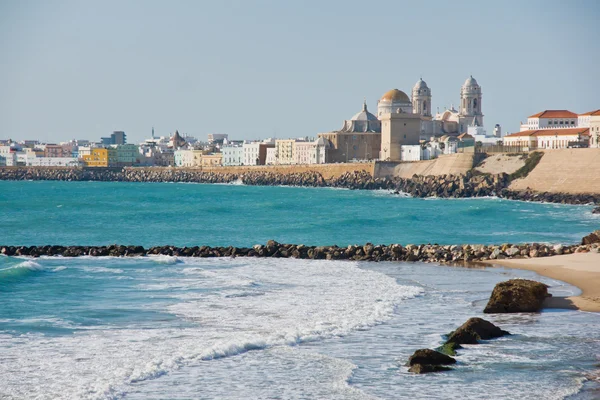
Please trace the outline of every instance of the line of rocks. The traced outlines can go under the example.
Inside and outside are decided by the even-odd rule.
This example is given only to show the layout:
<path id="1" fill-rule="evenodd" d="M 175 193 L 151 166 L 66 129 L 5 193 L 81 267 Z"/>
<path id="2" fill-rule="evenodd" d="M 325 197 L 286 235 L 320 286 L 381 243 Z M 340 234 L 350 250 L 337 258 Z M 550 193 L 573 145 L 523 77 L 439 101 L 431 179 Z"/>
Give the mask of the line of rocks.
<path id="1" fill-rule="evenodd" d="M 434 350 L 430 349 L 418 349 L 408 360 L 409 371 L 418 374 L 434 372 L 441 372 L 451 370 L 447 365 L 451 365 L 457 362 L 453 356 L 457 355 L 456 350 L 462 349 L 464 344 L 473 345 L 479 344 L 483 340 L 495 339 L 510 334 L 490 322 L 480 318 L 470 318 L 456 330 L 447 335 L 445 343 Z M 512 279 L 508 281 L 497 283 L 483 312 L 488 313 L 506 313 L 537 312 L 542 309 L 544 301 L 552 295 L 548 293 L 548 286 L 539 282 L 523 279 Z"/>
<path id="2" fill-rule="evenodd" d="M 375 178 L 365 171 L 347 172 L 339 176 L 327 178 L 315 171 L 292 173 L 283 173 L 264 171 L 246 172 L 242 174 L 211 172 L 196 170 L 172 168 L 124 168 L 120 170 L 81 168 L 0 168 L 0 180 L 37 180 L 161 182 L 226 183 L 240 181 L 247 185 L 274 186 L 332 187 L 360 190 L 389 190 L 398 194 L 402 193 L 418 198 L 432 197 L 447 198 L 462 198 L 495 196 L 513 200 L 536 201 L 569 204 L 600 204 L 600 195 L 590 194 L 573 194 L 526 191 L 509 191 L 510 176 L 504 173 L 493 175 L 467 173 L 460 175 L 425 176 L 415 175 L 411 178 L 389 177 Z"/>
<path id="3" fill-rule="evenodd" d="M 396 244 L 386 245 L 376 245 L 368 243 L 362 246 L 352 245 L 346 247 L 330 246 L 307 246 L 300 244 L 281 244 L 273 240 L 268 241 L 266 245 L 258 244 L 252 247 L 225 247 L 195 246 L 191 247 L 159 246 L 150 247 L 117 245 L 101 246 L 64 246 L 56 245 L 34 246 L 0 246 L 0 254 L 8 256 L 62 256 L 66 257 L 89 256 L 112 256 L 119 257 L 157 255 L 206 258 L 211 257 L 242 257 L 316 259 L 366 261 L 399 261 L 449 264 L 453 263 L 472 262 L 501 259 L 532 258 L 594 251 L 600 253 L 600 230 L 591 242 L 579 245 L 550 245 L 534 243 L 529 244 L 479 245 L 439 245 L 435 244 L 407 245 Z"/>

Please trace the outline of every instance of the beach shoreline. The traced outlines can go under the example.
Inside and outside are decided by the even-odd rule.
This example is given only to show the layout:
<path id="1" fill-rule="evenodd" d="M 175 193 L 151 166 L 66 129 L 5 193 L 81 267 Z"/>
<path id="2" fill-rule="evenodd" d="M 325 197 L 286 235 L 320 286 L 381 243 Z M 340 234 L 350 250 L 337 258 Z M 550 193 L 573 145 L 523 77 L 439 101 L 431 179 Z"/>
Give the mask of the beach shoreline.
<path id="1" fill-rule="evenodd" d="M 558 297 L 549 298 L 545 303 L 544 308 L 573 309 L 590 312 L 600 312 L 600 253 L 591 251 L 572 254 L 538 258 L 493 260 L 483 261 L 487 265 L 491 265 L 531 271 L 546 277 L 563 281 L 579 288 L 582 292 L 580 296 Z"/>

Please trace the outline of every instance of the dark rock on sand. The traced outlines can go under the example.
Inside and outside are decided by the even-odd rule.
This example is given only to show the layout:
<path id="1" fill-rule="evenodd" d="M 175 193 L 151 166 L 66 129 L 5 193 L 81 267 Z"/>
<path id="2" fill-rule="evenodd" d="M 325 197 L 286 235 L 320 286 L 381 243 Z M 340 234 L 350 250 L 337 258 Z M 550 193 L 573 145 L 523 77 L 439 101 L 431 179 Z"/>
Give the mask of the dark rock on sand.
<path id="1" fill-rule="evenodd" d="M 548 286 L 544 284 L 534 281 L 522 279 L 511 279 L 511 280 L 499 283 L 495 287 L 489 301 L 484 310 L 484 313 L 506 313 L 529 312 L 538 312 L 542 307 L 543 302 L 546 298 L 551 296 L 547 290 Z"/>

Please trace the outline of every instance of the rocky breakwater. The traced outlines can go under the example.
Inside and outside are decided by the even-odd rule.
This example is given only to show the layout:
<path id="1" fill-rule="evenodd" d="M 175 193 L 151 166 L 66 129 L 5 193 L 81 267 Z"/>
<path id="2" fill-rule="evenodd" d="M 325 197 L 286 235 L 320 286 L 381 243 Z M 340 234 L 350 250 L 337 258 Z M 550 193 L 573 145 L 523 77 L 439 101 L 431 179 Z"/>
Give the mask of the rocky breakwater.
<path id="1" fill-rule="evenodd" d="M 600 242 L 577 245 L 549 245 L 533 243 L 529 244 L 479 245 L 438 245 L 434 244 L 408 245 L 395 244 L 387 245 L 376 245 L 368 243 L 364 245 L 351 245 L 346 247 L 330 246 L 307 246 L 300 244 L 281 244 L 272 240 L 263 245 L 259 244 L 252 247 L 221 247 L 199 246 L 188 247 L 162 246 L 149 247 L 116 245 L 104 246 L 0 246 L 0 254 L 11 256 L 63 256 L 67 257 L 82 256 L 134 256 L 161 255 L 191 257 L 255 257 L 341 260 L 364 261 L 399 261 L 452 264 L 514 258 L 530 258 L 595 251 L 600 251 Z"/>
<path id="2" fill-rule="evenodd" d="M 122 171 L 118 170 L 100 169 L 66 168 L 22 167 L 20 168 L 0 168 L 0 180 L 29 180 L 76 181 L 121 181 L 125 180 Z"/>
<path id="3" fill-rule="evenodd" d="M 175 182 L 198 183 L 229 183 L 237 181 L 239 177 L 237 174 L 227 173 L 208 172 L 200 170 L 169 168 L 132 168 L 123 168 L 124 180 L 130 182 Z"/>

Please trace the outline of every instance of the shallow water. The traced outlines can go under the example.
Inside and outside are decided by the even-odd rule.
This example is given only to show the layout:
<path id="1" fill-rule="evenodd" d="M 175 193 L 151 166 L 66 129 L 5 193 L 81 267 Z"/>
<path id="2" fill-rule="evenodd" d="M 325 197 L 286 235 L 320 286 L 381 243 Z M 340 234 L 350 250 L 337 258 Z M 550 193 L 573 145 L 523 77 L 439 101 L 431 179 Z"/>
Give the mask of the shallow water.
<path id="1" fill-rule="evenodd" d="M 190 246 L 198 245 L 235 246 L 248 246 L 274 239 L 280 242 L 313 245 L 380 243 L 428 243 L 451 244 L 469 243 L 488 244 L 533 242 L 574 243 L 599 226 L 600 215 L 591 214 L 591 206 L 577 206 L 520 202 L 497 199 L 415 199 L 398 196 L 386 191 L 355 191 L 339 189 L 160 183 L 17 181 L 0 181 L 0 224 L 4 228 L 0 237 L 0 245 L 82 245 L 133 244 L 147 246 L 165 245 Z"/>
<path id="2" fill-rule="evenodd" d="M 577 294 L 577 289 L 527 272 L 497 268 L 471 269 L 420 264 L 268 259 L 197 259 L 166 257 L 122 258 L 44 258 L 33 260 L 0 256 L 2 310 L 0 341 L 0 376 L 4 376 L 0 394 L 9 398 L 115 398 L 150 399 L 175 398 L 235 399 L 246 398 L 383 398 L 480 398 L 481 392 L 491 395 L 487 398 L 560 399 L 582 390 L 585 374 L 593 371 L 600 355 L 600 315 L 573 311 L 555 311 L 533 314 L 485 316 L 514 335 L 462 350 L 454 372 L 429 376 L 413 376 L 403 365 L 415 349 L 441 345 L 443 336 L 472 316 L 484 316 L 480 313 L 495 283 L 515 276 L 533 277 L 551 285 L 555 295 Z M 6 280 L 8 270 L 24 270 Z"/>

